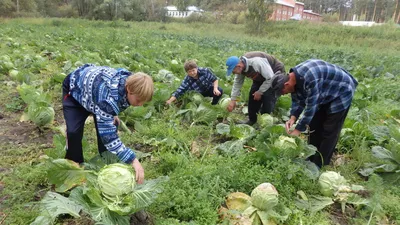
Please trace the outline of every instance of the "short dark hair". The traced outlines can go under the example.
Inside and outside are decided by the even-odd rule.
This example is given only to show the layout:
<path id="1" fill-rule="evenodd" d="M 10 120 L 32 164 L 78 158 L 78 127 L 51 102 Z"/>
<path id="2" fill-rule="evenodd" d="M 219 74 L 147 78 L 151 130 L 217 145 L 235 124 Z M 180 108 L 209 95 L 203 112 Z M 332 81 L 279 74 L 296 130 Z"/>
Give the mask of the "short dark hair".
<path id="1" fill-rule="evenodd" d="M 289 76 L 286 74 L 282 73 L 278 73 L 272 78 L 271 89 L 275 91 L 279 96 L 282 91 L 285 83 L 289 80 Z"/>
<path id="2" fill-rule="evenodd" d="M 185 62 L 184 67 L 184 68 L 186 72 L 194 68 L 198 68 L 198 67 L 195 61 L 193 60 L 189 60 Z"/>

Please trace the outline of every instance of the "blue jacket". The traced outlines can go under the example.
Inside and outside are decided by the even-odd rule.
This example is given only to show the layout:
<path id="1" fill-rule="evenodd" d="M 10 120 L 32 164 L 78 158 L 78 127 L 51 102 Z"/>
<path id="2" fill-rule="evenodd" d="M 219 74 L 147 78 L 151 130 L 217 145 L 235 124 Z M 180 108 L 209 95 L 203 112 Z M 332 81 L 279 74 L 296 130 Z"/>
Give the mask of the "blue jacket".
<path id="1" fill-rule="evenodd" d="M 96 66 L 89 64 L 85 64 L 85 65 L 72 72 L 70 75 L 70 95 L 81 104 L 84 108 L 95 116 L 96 116 L 99 135 L 107 150 L 118 156 L 120 160 L 126 163 L 131 163 L 135 158 L 135 153 L 123 144 L 117 134 L 117 127 L 113 124 L 114 116 L 116 116 L 131 105 L 128 103 L 125 87 L 126 78 L 132 73 L 124 69 L 117 69 L 101 66 Z"/>
<path id="2" fill-rule="evenodd" d="M 208 68 L 198 68 L 198 79 L 195 79 L 187 75 L 182 82 L 179 88 L 171 95 L 177 98 L 184 94 L 186 91 L 193 90 L 198 92 L 201 93 L 207 92 L 212 86 L 213 88 L 213 82 L 218 79 L 217 78 Z"/>
<path id="3" fill-rule="evenodd" d="M 295 91 L 291 94 L 292 100 L 291 114 L 298 118 L 303 111 L 303 115 L 297 124 L 296 129 L 303 132 L 311 121 L 315 113 L 318 109 L 320 105 L 325 105 L 329 103 L 328 114 L 336 113 L 345 110 L 350 107 L 355 90 L 358 83 L 349 72 L 338 66 L 318 59 L 312 59 L 304 62 L 291 69 L 290 72 L 295 72 L 296 80 Z"/>

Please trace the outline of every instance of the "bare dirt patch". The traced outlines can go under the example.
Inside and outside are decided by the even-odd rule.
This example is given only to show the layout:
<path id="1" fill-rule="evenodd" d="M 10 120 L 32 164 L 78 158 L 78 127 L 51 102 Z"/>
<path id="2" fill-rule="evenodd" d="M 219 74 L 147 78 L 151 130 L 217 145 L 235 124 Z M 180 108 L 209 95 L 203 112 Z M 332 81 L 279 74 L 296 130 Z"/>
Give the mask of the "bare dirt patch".
<path id="1" fill-rule="evenodd" d="M 7 115 L 2 115 L 3 118 L 0 119 L 0 128 L 1 126 L 0 135 L 0 143 L 5 144 L 51 144 L 54 131 L 48 128 L 44 128 L 40 129 L 32 123 L 28 122 L 21 122 L 15 117 Z"/>

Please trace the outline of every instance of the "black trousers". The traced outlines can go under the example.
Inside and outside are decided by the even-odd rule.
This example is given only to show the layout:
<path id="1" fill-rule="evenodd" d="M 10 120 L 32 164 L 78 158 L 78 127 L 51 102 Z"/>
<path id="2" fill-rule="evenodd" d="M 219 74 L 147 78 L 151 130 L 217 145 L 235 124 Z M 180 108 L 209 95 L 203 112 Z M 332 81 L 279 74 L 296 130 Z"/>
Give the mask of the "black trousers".
<path id="1" fill-rule="evenodd" d="M 80 163 L 84 162 L 83 152 L 82 147 L 82 141 L 84 129 L 85 122 L 87 118 L 91 113 L 87 111 L 84 107 L 71 96 L 69 94 L 69 76 L 67 76 L 63 83 L 63 99 L 62 101 L 64 118 L 66 123 L 67 147 L 66 155 L 65 158 Z M 96 116 L 93 116 L 96 129 L 97 136 L 98 150 L 100 154 L 107 150 L 100 138 L 98 130 Z"/>
<path id="2" fill-rule="evenodd" d="M 270 89 L 269 89 L 262 95 L 261 100 L 257 101 L 254 100 L 254 98 L 253 94 L 257 91 L 258 91 L 260 87 L 262 84 L 262 82 L 254 82 L 254 80 L 250 90 L 248 104 L 248 108 L 249 120 L 253 122 L 257 122 L 257 113 L 261 113 L 262 114 L 267 113 L 269 114 L 273 112 L 277 99 L 274 92 Z"/>
<path id="3" fill-rule="evenodd" d="M 216 105 L 222 96 L 223 92 L 222 88 L 218 87 L 218 91 L 219 90 L 221 94 L 219 96 L 215 95 L 214 95 L 213 91 L 214 89 L 212 85 L 210 89 L 205 92 L 200 93 L 205 97 L 213 97 L 212 104 L 212 105 Z"/>
<path id="4" fill-rule="evenodd" d="M 313 145 L 317 148 L 318 152 L 314 155 L 309 158 L 310 161 L 314 162 L 317 166 L 322 167 L 322 165 L 329 165 L 331 159 L 336 147 L 342 127 L 349 110 L 349 108 L 340 112 L 329 114 L 327 112 L 329 105 L 322 105 L 319 109 L 315 114 L 312 120 L 309 125 L 310 127 L 309 144 Z"/>

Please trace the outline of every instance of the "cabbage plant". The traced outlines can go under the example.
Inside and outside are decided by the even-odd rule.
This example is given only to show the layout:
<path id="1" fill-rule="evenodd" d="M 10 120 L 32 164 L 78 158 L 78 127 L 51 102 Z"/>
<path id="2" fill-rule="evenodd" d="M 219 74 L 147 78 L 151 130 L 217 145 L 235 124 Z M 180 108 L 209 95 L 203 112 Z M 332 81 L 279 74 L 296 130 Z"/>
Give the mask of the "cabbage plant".
<path id="1" fill-rule="evenodd" d="M 318 182 L 320 189 L 320 191 L 324 196 L 329 197 L 333 196 L 335 192 L 337 192 L 341 186 L 346 186 L 347 182 L 345 178 L 338 173 L 333 171 L 326 171 L 320 175 Z"/>
<path id="2" fill-rule="evenodd" d="M 272 184 L 268 183 L 262 183 L 253 190 L 251 194 L 251 200 L 254 206 L 262 210 L 266 211 L 271 209 L 277 205 L 278 203 L 278 193 L 276 189 Z"/>
<path id="3" fill-rule="evenodd" d="M 257 118 L 261 127 L 265 127 L 272 126 L 274 123 L 274 119 L 275 121 L 274 117 L 269 114 L 261 114 L 263 115 L 258 115 L 258 118 Z"/>
<path id="4" fill-rule="evenodd" d="M 287 136 L 282 135 L 274 142 L 274 146 L 282 150 L 295 150 L 297 148 L 296 139 L 291 137 L 287 137 Z"/>
<path id="5" fill-rule="evenodd" d="M 54 110 L 51 106 L 50 101 L 51 103 L 51 97 L 40 88 L 37 88 L 33 86 L 23 84 L 19 86 L 18 85 L 17 89 L 20 95 L 24 102 L 28 104 L 28 108 L 25 111 L 21 118 L 21 121 L 30 120 L 35 123 L 38 127 L 42 127 L 49 124 L 53 122 L 55 114 Z"/>
<path id="6" fill-rule="evenodd" d="M 296 205 L 300 208 L 307 209 L 313 213 L 318 211 L 336 202 L 340 204 L 343 213 L 345 212 L 345 208 L 346 204 L 361 205 L 366 205 L 370 202 L 367 199 L 363 198 L 361 194 L 365 193 L 366 191 L 363 186 L 357 185 L 349 185 L 348 181 L 342 176 L 338 173 L 333 171 L 326 171 L 321 174 L 319 178 L 318 183 L 320 191 L 323 196 L 313 196 L 307 197 L 303 191 L 297 191 L 301 198 L 296 199 Z"/>
<path id="7" fill-rule="evenodd" d="M 42 127 L 53 122 L 55 114 L 55 110 L 46 103 L 38 103 L 36 104 L 30 104 L 28 107 L 28 116 L 31 121 L 35 123 L 38 127 Z"/>
<path id="8" fill-rule="evenodd" d="M 125 164 L 115 163 L 116 164 L 111 164 L 104 167 L 100 170 L 97 179 L 101 192 L 105 195 L 112 197 L 128 194 L 134 190 L 135 184 L 135 178 L 132 167 Z"/>
<path id="9" fill-rule="evenodd" d="M 65 159 L 57 159 L 49 162 L 49 169 L 48 171 L 49 181 L 56 186 L 56 191 L 64 193 L 71 192 L 67 198 L 57 193 L 49 191 L 47 195 L 52 197 L 46 197 L 39 203 L 40 207 L 41 213 L 31 225 L 39 225 L 54 224 L 58 215 L 63 214 L 69 214 L 75 217 L 79 217 L 81 210 L 89 215 L 97 224 L 124 225 L 130 225 L 130 215 L 150 205 L 155 199 L 160 190 L 159 183 L 166 180 L 168 177 L 163 177 L 153 180 L 146 180 L 142 185 L 136 185 L 133 168 L 129 165 L 119 163 L 115 163 L 103 166 L 99 171 L 89 170 L 86 168 L 98 168 L 97 165 L 87 163 L 84 170 L 78 163 Z"/>
<path id="10" fill-rule="evenodd" d="M 230 102 L 230 98 L 228 97 L 224 97 L 220 99 L 219 104 L 222 109 L 226 109 L 228 106 Z"/>
<path id="11" fill-rule="evenodd" d="M 246 193 L 237 192 L 229 194 L 226 198 L 226 207 L 220 207 L 219 211 L 220 217 L 223 222 L 222 224 L 255 225 L 272 225 L 285 222 L 290 214 L 292 212 L 283 205 L 278 203 L 278 193 L 275 187 L 270 183 L 263 183 L 254 188 L 251 194 L 251 197 L 245 194 Z"/>

